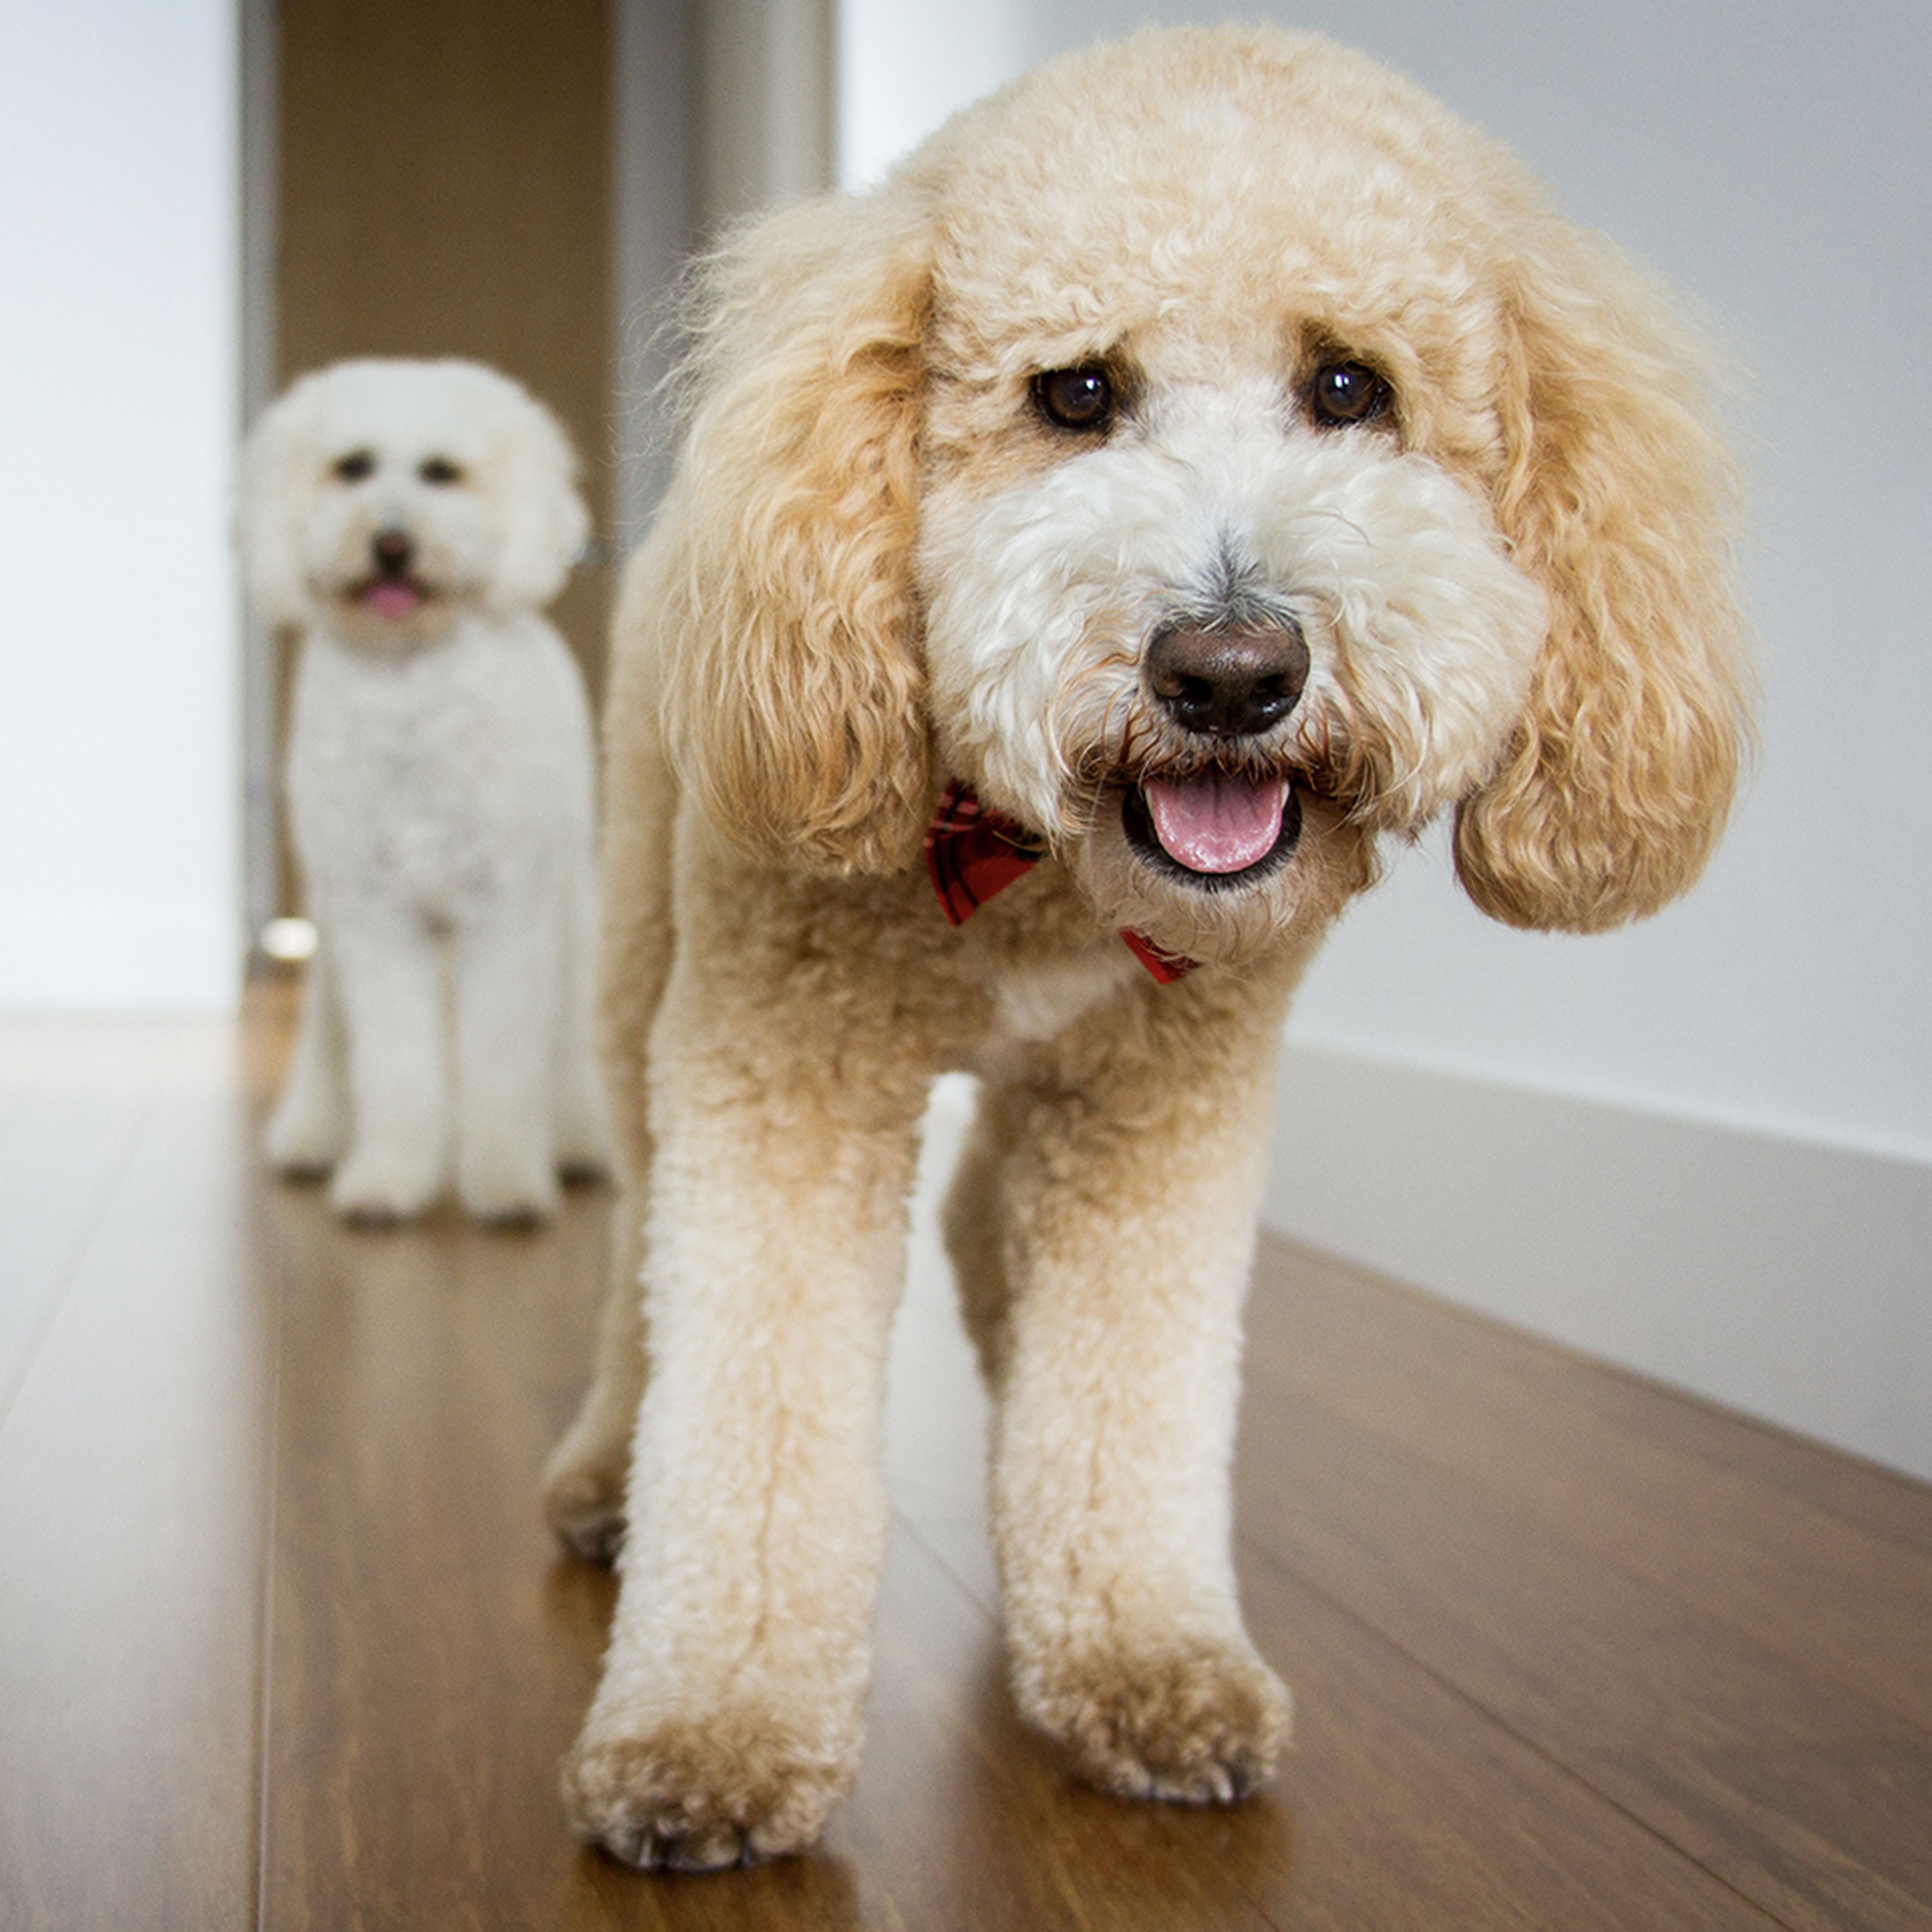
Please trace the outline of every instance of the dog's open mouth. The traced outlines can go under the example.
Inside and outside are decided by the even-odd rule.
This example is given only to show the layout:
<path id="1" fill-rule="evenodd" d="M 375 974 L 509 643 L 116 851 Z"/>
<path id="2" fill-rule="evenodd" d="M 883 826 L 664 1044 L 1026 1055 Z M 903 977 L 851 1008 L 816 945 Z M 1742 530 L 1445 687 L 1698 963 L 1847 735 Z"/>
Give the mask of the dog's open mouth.
<path id="1" fill-rule="evenodd" d="M 430 599 L 430 593 L 425 586 L 413 578 L 384 574 L 377 575 L 356 586 L 352 593 L 352 602 L 364 611 L 388 621 L 400 621 L 416 614 Z"/>
<path id="2" fill-rule="evenodd" d="M 1281 775 L 1258 776 L 1212 768 L 1184 777 L 1152 777 L 1126 787 L 1122 803 L 1123 826 L 1130 845 L 1144 861 L 1198 887 L 1211 890 L 1250 883 L 1268 874 L 1292 853 L 1301 832 L 1301 807 L 1290 778 Z"/>

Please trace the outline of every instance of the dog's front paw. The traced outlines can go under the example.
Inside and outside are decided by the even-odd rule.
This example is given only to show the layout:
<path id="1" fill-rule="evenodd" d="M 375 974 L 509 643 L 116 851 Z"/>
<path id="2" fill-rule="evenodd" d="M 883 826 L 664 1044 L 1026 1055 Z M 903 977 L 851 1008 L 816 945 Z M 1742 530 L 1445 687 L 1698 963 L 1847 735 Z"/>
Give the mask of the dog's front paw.
<path id="1" fill-rule="evenodd" d="M 1289 1694 L 1280 1681 L 1247 1646 L 1182 1641 L 1166 1648 L 1139 1648 L 1064 1659 L 1041 1668 L 1016 1667 L 1016 1692 L 1028 1719 L 1062 1743 L 1084 1779 L 1118 1795 L 1192 1803 L 1233 1802 L 1270 1773 L 1288 1736 Z"/>
<path id="2" fill-rule="evenodd" d="M 566 1182 L 578 1184 L 600 1182 L 611 1178 L 614 1166 L 610 1133 L 600 1113 L 584 1107 L 575 1110 L 560 1124 L 556 1133 L 554 1158 L 557 1172 Z"/>
<path id="3" fill-rule="evenodd" d="M 802 1748 L 776 1719 L 746 1712 L 710 1720 L 670 1722 L 638 1736 L 608 1734 L 593 1724 L 566 1764 L 563 1795 L 573 1827 L 580 1837 L 633 1867 L 689 1872 L 716 1870 L 806 1850 L 818 1840 L 829 1810 L 848 1788 L 856 1772 L 856 1750 L 819 1754 Z"/>
<path id="4" fill-rule="evenodd" d="M 432 1205 L 442 1191 L 442 1177 L 436 1164 L 398 1150 L 358 1148 L 338 1168 L 329 1192 L 332 1204 L 344 1219 L 364 1225 L 379 1226 L 416 1218 Z"/>
<path id="5" fill-rule="evenodd" d="M 465 1212 L 479 1222 L 503 1228 L 528 1227 L 543 1222 L 555 1211 L 559 1198 L 556 1173 L 544 1160 L 496 1154 L 482 1156 L 466 1154 L 460 1165 L 456 1190 Z"/>
<path id="6" fill-rule="evenodd" d="M 274 1170 L 290 1178 L 314 1180 L 327 1174 L 342 1156 L 346 1137 L 340 1120 L 321 1108 L 284 1103 L 272 1117 L 264 1136 L 263 1149 L 268 1162 Z"/>
<path id="7" fill-rule="evenodd" d="M 628 1438 L 620 1435 L 602 1442 L 592 1439 L 580 1427 L 573 1426 L 553 1454 L 543 1478 L 543 1502 L 547 1521 L 572 1553 L 583 1561 L 602 1564 L 613 1562 L 622 1543 L 625 1527 L 625 1496 L 628 1457 Z"/>

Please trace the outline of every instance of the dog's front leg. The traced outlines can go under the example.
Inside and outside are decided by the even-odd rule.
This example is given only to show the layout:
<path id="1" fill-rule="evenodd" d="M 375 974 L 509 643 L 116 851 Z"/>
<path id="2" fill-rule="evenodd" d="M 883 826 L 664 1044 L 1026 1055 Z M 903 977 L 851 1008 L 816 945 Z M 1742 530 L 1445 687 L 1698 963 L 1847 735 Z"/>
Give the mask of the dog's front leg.
<path id="1" fill-rule="evenodd" d="M 602 1178 L 610 1172 L 614 1159 L 612 1124 L 596 1051 L 597 888 L 588 854 L 574 858 L 565 883 L 554 1139 L 557 1167 L 573 1180 Z"/>
<path id="2" fill-rule="evenodd" d="M 328 937 L 323 934 L 308 968 L 295 1045 L 283 1091 L 266 1130 L 265 1144 L 268 1160 L 279 1171 L 296 1176 L 325 1174 L 340 1160 L 349 1142 L 351 1124 L 346 1054 Z"/>
<path id="3" fill-rule="evenodd" d="M 458 926 L 453 940 L 455 1006 L 458 1192 L 466 1210 L 478 1219 L 507 1223 L 543 1220 L 553 1210 L 557 1196 L 553 1137 L 558 1079 L 563 956 L 561 895 L 553 889 L 482 908 Z"/>
<path id="4" fill-rule="evenodd" d="M 886 1518 L 880 1438 L 886 1342 L 902 1274 L 922 1078 L 893 1063 L 888 1021 L 847 1002 L 802 1012 L 776 968 L 761 984 L 755 961 L 680 956 L 652 1036 L 652 1124 L 656 1141 L 644 1294 L 652 1365 L 637 1430 L 618 1604 L 603 1683 L 566 1772 L 566 1799 L 579 1832 L 632 1864 L 704 1870 L 807 1846 L 857 1771 L 872 1616 Z"/>
<path id="5" fill-rule="evenodd" d="M 1028 1719 L 1065 1744 L 1083 1776 L 1121 1794 L 1199 1802 L 1234 1798 L 1271 1768 L 1288 1728 L 1287 1694 L 1248 1642 L 1237 1600 L 1231 1553 L 1230 1464 L 1238 1386 L 1240 1318 L 1264 1164 L 1274 1063 L 1274 1030 L 1214 1012 L 1205 985 L 1169 988 L 1148 1025 L 1071 1042 L 1046 1078 L 998 1097 L 1007 1136 L 996 1190 L 980 1175 L 975 1192 L 1002 1199 L 1004 1281 L 968 1286 L 1004 1304 L 987 1331 L 997 1397 L 992 1508 L 1016 1696 Z"/>
<path id="6" fill-rule="evenodd" d="M 330 1196 L 338 1211 L 352 1219 L 380 1222 L 409 1218 L 427 1209 L 441 1192 L 447 1176 L 450 1114 L 445 1018 L 436 942 L 424 922 L 404 908 L 380 905 L 331 916 L 326 908 L 321 922 L 331 935 L 334 977 L 348 1037 L 354 1125 L 349 1154 L 335 1172 Z"/>

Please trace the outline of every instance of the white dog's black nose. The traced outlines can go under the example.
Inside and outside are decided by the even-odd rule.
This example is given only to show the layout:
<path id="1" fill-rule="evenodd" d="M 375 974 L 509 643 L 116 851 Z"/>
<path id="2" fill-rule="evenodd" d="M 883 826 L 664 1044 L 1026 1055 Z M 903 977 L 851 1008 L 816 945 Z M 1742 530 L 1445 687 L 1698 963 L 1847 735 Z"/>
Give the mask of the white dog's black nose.
<path id="1" fill-rule="evenodd" d="M 371 540 L 371 555 L 377 572 L 386 577 L 400 578 L 407 576 L 414 558 L 414 543 L 406 532 L 390 530 L 378 532 Z"/>
<path id="2" fill-rule="evenodd" d="M 1177 722 L 1190 731 L 1222 736 L 1249 736 L 1265 731 L 1288 715 L 1298 702 L 1310 673 L 1311 657 L 1299 628 L 1287 625 L 1251 628 L 1171 628 L 1155 637 L 1148 658 L 1148 676 L 1156 696 Z"/>

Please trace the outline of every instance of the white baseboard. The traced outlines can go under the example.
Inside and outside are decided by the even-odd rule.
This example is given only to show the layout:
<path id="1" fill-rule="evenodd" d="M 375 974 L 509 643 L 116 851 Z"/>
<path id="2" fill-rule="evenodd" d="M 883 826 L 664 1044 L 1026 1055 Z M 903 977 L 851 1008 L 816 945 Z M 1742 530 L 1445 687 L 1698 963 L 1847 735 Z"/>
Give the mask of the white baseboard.
<path id="1" fill-rule="evenodd" d="M 1293 1042 L 1283 1052 L 1276 1148 L 1264 1216 L 1276 1228 L 1489 1316 L 1932 1481 L 1932 1165 L 1486 1082 Z"/>

